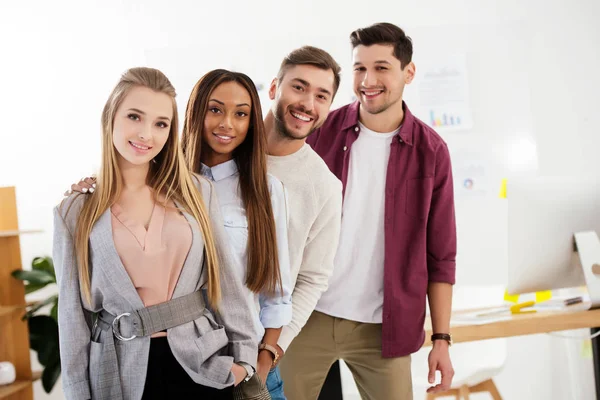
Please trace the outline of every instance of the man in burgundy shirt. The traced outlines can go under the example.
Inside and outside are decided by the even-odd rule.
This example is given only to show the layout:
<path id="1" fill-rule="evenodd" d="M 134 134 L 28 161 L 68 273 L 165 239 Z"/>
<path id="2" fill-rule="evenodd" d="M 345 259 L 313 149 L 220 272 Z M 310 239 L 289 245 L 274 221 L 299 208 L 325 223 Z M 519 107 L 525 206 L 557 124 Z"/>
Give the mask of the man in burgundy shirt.
<path id="1" fill-rule="evenodd" d="M 423 345 L 427 296 L 429 300 L 433 329 L 433 347 L 429 356 L 429 392 L 448 390 L 454 374 L 448 351 L 451 340 L 449 333 L 452 293 L 455 275 L 456 234 L 451 164 L 447 145 L 436 132 L 412 115 L 402 98 L 404 86 L 413 80 L 416 68 L 412 62 L 412 42 L 399 27 L 387 23 L 382 23 L 352 32 L 354 90 L 358 101 L 331 112 L 324 125 L 308 138 L 308 142 L 343 183 L 344 197 L 341 236 L 330 284 L 304 328 L 288 349 L 282 368 L 289 400 L 316 399 L 331 364 L 342 358 L 351 370 L 363 399 L 412 399 L 410 356 Z M 441 383 L 435 384 L 435 371 L 441 371 Z"/>

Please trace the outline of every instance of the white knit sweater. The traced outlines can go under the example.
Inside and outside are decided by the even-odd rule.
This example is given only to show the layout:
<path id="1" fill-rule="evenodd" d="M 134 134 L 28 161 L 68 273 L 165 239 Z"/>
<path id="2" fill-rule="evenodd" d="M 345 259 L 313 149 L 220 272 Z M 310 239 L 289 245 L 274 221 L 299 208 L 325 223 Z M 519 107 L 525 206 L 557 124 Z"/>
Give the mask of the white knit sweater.
<path id="1" fill-rule="evenodd" d="M 288 237 L 290 253 L 293 316 L 291 323 L 283 328 L 278 344 L 285 351 L 308 320 L 323 292 L 327 289 L 328 281 L 333 269 L 333 263 L 339 238 L 342 204 L 342 184 L 319 156 L 309 145 L 305 144 L 299 151 L 287 156 L 268 156 L 268 171 L 282 182 L 288 193 L 289 211 Z"/>

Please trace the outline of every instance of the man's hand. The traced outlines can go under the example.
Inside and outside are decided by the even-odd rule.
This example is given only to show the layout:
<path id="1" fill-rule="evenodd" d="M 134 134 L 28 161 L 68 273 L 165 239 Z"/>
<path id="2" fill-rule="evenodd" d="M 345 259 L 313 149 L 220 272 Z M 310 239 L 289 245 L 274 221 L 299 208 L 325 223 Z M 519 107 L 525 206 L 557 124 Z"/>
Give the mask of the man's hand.
<path id="1" fill-rule="evenodd" d="M 71 185 L 71 189 L 65 192 L 64 195 L 67 196 L 74 192 L 87 193 L 93 193 L 95 189 L 96 185 L 96 177 L 87 177 L 83 178 L 76 184 Z"/>
<path id="2" fill-rule="evenodd" d="M 269 373 L 273 364 L 273 356 L 269 351 L 263 350 L 259 352 L 258 356 L 257 369 L 257 373 L 263 384 L 265 384 Z"/>
<path id="3" fill-rule="evenodd" d="M 454 373 L 449 353 L 449 344 L 444 340 L 436 340 L 433 345 L 433 349 L 431 351 L 428 358 L 429 366 L 429 373 L 428 380 L 431 385 L 435 384 L 436 371 L 440 371 L 442 378 L 440 383 L 427 389 L 427 393 L 436 393 L 449 390 L 451 386 Z"/>
<path id="4" fill-rule="evenodd" d="M 231 371 L 234 375 L 234 386 L 235 386 L 239 385 L 242 381 L 242 380 L 246 378 L 247 374 L 248 374 L 245 368 L 240 365 L 234 363 L 231 369 Z"/>
<path id="5" fill-rule="evenodd" d="M 279 364 L 285 353 L 283 349 L 278 345 L 280 344 L 276 344 L 275 346 L 279 355 L 279 358 L 277 362 L 272 365 L 272 368 L 276 368 L 278 364 Z"/>

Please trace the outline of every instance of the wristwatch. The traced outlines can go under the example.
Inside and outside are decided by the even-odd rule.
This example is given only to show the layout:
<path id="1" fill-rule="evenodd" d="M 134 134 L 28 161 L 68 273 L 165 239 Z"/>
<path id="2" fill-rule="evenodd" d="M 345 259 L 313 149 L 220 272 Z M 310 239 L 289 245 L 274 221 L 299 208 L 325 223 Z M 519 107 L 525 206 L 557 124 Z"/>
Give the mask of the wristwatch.
<path id="1" fill-rule="evenodd" d="M 245 362 L 238 362 L 238 365 L 242 366 L 246 371 L 247 373 L 246 377 L 241 381 L 243 382 L 248 382 L 252 377 L 255 373 L 255 369 L 249 364 Z"/>
<path id="2" fill-rule="evenodd" d="M 273 355 L 273 359 L 272 366 L 276 365 L 278 363 L 280 356 L 276 348 L 266 343 L 261 343 L 259 346 L 259 351 L 261 350 L 265 350 L 269 352 Z"/>
<path id="3" fill-rule="evenodd" d="M 449 334 L 441 333 L 431 334 L 431 341 L 433 342 L 436 340 L 444 340 L 448 342 L 449 346 L 453 345 L 452 344 L 452 336 Z"/>

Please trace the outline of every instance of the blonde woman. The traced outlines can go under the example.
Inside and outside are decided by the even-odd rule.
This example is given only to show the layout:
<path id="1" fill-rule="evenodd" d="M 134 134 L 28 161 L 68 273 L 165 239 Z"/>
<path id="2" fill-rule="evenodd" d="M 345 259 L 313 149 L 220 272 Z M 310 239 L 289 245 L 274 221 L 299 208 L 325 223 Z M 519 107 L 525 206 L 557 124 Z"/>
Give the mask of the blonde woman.
<path id="1" fill-rule="evenodd" d="M 186 167 L 179 145 L 175 91 L 166 77 L 158 70 L 147 68 L 133 68 L 125 73 L 109 97 L 102 114 L 102 163 L 94 193 L 90 195 L 73 194 L 55 209 L 54 256 L 59 288 L 59 319 L 61 362 L 66 399 L 146 399 L 161 398 L 232 399 L 232 387 L 246 378 L 256 365 L 258 343 L 254 334 L 250 309 L 242 295 L 243 278 L 234 274 L 241 269 L 230 265 L 235 261 L 229 254 L 220 213 L 213 188 L 206 180 L 192 176 Z M 212 314 L 203 299 L 201 289 L 206 289 Z"/>

